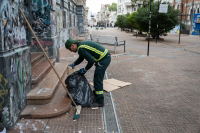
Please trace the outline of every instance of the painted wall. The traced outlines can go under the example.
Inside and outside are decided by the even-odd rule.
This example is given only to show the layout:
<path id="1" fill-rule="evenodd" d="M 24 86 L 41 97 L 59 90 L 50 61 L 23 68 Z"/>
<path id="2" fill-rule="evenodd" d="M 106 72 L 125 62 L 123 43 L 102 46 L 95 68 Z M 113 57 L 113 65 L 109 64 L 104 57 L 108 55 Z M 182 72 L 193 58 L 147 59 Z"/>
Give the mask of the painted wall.
<path id="1" fill-rule="evenodd" d="M 26 45 L 26 35 L 24 23 L 25 23 L 24 20 L 20 14 L 19 16 L 18 4 L 23 7 L 23 3 L 22 2 L 18 2 L 17 4 L 10 0 L 0 0 L 0 38 L 0 52 L 3 52 L 20 47 Z"/>
<path id="2" fill-rule="evenodd" d="M 26 106 L 26 97 L 27 93 L 31 90 L 31 79 L 32 75 L 31 70 L 31 58 L 30 56 L 31 52 L 42 52 L 35 39 L 27 26 L 23 17 L 18 9 L 18 5 L 21 7 L 30 24 L 43 47 L 50 58 L 56 58 L 56 61 L 59 62 L 59 49 L 64 46 L 67 39 L 72 38 L 76 39 L 78 33 L 82 32 L 84 27 L 84 11 L 78 16 L 76 12 L 69 10 L 67 2 L 70 2 L 70 6 L 77 6 L 70 0 L 66 1 L 60 0 L 0 0 L 0 67 L 0 130 L 4 127 L 11 130 L 18 120 L 19 120 L 20 114 Z"/>
<path id="3" fill-rule="evenodd" d="M 85 24 L 85 11 L 83 7 L 84 6 L 79 5 L 78 7 L 77 5 L 77 10 L 78 24 L 77 22 L 78 25 L 79 33 L 83 33 L 86 25 Z"/>
<path id="4" fill-rule="evenodd" d="M 59 0 L 61 1 L 55 0 L 25 0 L 25 7 L 28 11 L 27 12 L 27 17 L 37 37 L 39 37 L 40 42 L 49 41 L 53 43 L 42 44 L 49 57 L 59 59 L 59 49 L 64 46 L 65 43 L 67 39 L 71 38 L 75 38 L 76 32 L 77 31 L 73 29 L 76 27 L 74 23 L 74 16 L 75 18 L 75 22 L 77 22 L 77 17 L 76 13 L 73 12 L 68 9 L 68 4 L 67 1 Z M 42 52 L 42 51 L 36 42 L 35 39 L 29 29 L 27 28 L 26 30 L 28 35 L 27 40 L 28 45 L 31 46 L 31 52 Z M 69 0 L 68 2 L 70 2 L 70 7 L 75 5 Z"/>
<path id="5" fill-rule="evenodd" d="M 0 128 L 6 127 L 7 129 L 11 129 L 16 123 L 19 119 L 21 111 L 25 108 L 26 104 L 26 95 L 31 89 L 31 68 L 30 49 L 27 45 L 26 40 L 26 33 L 25 22 L 21 14 L 18 9 L 18 4 L 24 12 L 25 10 L 23 1 L 4 0 L 0 0 L 0 38 L 0 96 Z"/>
<path id="6" fill-rule="evenodd" d="M 200 33 L 200 13 L 196 13 L 195 15 L 194 13 L 193 22 L 192 29 L 192 33 L 190 34 L 195 35 L 199 35 Z"/>
<path id="7" fill-rule="evenodd" d="M 26 104 L 26 97 L 27 93 L 31 90 L 31 65 L 30 52 L 29 47 L 25 47 L 21 48 L 18 48 L 13 51 L 0 56 L 1 67 L 0 68 L 0 128 L 6 127 L 7 129 L 11 129 L 16 123 L 19 119 L 20 115 L 20 112 L 25 108 Z"/>

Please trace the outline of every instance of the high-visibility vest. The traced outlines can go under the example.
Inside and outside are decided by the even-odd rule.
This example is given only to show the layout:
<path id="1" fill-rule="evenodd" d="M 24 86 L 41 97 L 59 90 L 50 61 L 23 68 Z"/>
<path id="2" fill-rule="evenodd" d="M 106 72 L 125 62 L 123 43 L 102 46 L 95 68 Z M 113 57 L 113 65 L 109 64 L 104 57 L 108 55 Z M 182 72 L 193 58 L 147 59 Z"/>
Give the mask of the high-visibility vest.
<path id="1" fill-rule="evenodd" d="M 99 59 L 96 59 L 93 57 L 95 60 L 95 62 L 97 62 L 103 58 L 103 56 L 104 58 L 108 51 L 106 48 L 104 52 L 102 52 L 98 50 L 95 48 L 91 47 L 87 45 L 80 45 L 78 48 L 79 51 L 79 48 L 84 48 L 92 51 L 95 52 L 95 53 L 100 55 Z"/>

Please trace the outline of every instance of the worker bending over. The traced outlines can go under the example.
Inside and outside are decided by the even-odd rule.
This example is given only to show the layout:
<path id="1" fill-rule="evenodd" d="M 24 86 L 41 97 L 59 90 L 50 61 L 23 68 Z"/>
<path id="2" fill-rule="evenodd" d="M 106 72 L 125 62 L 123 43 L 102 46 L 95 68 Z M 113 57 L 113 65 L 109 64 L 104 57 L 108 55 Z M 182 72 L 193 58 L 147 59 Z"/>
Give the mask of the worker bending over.
<path id="1" fill-rule="evenodd" d="M 93 83 L 94 81 L 94 88 L 95 90 L 93 92 L 95 96 L 96 101 L 95 101 L 89 106 L 94 107 L 103 107 L 104 105 L 103 86 L 103 80 L 105 72 L 111 61 L 110 53 L 106 48 L 99 44 L 95 42 L 91 41 L 86 41 L 78 42 L 78 40 L 74 40 L 70 38 L 66 41 L 65 45 L 66 49 L 69 49 L 70 51 L 75 53 L 78 52 L 79 56 L 79 58 L 73 63 L 68 66 L 71 66 L 73 70 L 75 68 L 73 67 L 79 64 L 85 59 L 88 61 L 86 67 L 79 70 L 79 73 L 84 74 L 95 64 L 96 68 L 95 69 L 94 78 Z"/>

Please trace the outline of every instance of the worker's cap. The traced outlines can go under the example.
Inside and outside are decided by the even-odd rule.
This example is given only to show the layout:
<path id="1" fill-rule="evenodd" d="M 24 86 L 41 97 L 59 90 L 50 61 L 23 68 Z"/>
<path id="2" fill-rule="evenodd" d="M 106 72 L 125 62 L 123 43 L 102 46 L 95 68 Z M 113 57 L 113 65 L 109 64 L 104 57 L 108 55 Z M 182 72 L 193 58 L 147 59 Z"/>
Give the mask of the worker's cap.
<path id="1" fill-rule="evenodd" d="M 79 40 L 74 40 L 70 38 L 66 41 L 65 45 L 66 49 L 70 49 L 68 48 L 72 46 L 70 45 L 77 43 L 78 41 Z"/>

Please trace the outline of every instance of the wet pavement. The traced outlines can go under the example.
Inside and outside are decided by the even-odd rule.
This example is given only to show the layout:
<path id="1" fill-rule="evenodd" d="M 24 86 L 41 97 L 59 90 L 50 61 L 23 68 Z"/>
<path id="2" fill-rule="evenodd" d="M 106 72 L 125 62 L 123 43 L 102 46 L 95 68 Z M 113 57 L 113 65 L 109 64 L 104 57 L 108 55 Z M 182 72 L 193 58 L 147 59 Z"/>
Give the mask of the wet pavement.
<path id="1" fill-rule="evenodd" d="M 144 37 L 139 37 L 133 36 L 133 33 L 127 33 L 116 28 L 109 28 L 101 30 L 96 30 L 93 28 L 91 32 L 93 34 L 109 35 L 118 37 L 118 40 L 126 40 L 126 54 L 123 54 L 123 46 L 117 47 L 118 55 L 112 57 L 112 61 L 107 70 L 107 74 L 108 78 L 114 78 L 123 81 L 132 83 L 131 85 L 112 91 L 111 94 L 105 92 L 105 107 L 94 110 L 90 108 L 83 108 L 80 117 L 77 121 L 73 121 L 72 118 L 74 114 L 74 108 L 62 115 L 56 118 L 44 119 L 24 119 L 20 120 L 13 130 L 7 132 L 24 132 L 73 133 L 103 133 L 101 132 L 115 133 L 119 132 L 124 133 L 200 133 L 200 36 L 193 36 L 181 35 L 181 44 L 178 44 L 179 37 L 178 34 L 172 33 L 165 37 L 161 37 L 165 41 L 160 41 L 156 44 L 155 40 L 150 42 L 150 47 L 149 56 L 147 56 L 147 47 L 148 43 Z M 78 55 L 65 50 L 63 47 L 60 51 L 60 61 L 62 62 L 71 63 L 77 59 Z M 90 83 L 93 81 L 94 67 L 86 73 L 86 77 Z M 103 45 L 113 53 L 114 46 Z M 77 67 L 81 68 L 86 65 L 86 61 Z"/>

